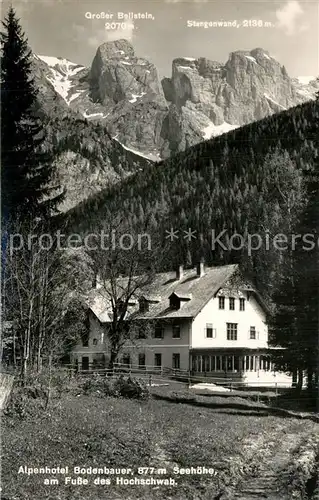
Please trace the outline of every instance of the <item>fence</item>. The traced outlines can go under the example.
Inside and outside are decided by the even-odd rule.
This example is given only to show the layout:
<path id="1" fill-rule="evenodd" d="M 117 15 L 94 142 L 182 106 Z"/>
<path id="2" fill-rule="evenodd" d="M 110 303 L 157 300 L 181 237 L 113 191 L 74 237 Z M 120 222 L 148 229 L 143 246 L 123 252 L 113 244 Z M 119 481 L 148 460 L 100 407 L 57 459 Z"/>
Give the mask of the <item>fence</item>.
<path id="1" fill-rule="evenodd" d="M 83 376 L 91 376 L 94 374 L 98 374 L 102 376 L 114 377 L 122 374 L 133 375 L 141 379 L 144 379 L 149 386 L 179 384 L 189 388 L 193 385 L 200 384 L 213 384 L 220 393 L 224 387 L 227 391 L 244 390 L 252 390 L 256 389 L 264 391 L 271 390 L 275 390 L 276 395 L 281 388 L 287 388 L 287 384 L 282 384 L 275 379 L 271 381 L 247 381 L 225 375 L 221 377 L 207 375 L 199 376 L 194 374 L 190 371 L 151 365 L 145 365 L 141 366 L 132 364 L 128 365 L 123 363 L 115 363 L 113 369 L 103 368 L 97 368 L 91 365 L 88 369 L 74 368 L 74 364 L 67 367 L 72 374 L 77 373 Z M 203 386 L 200 390 L 206 390 Z"/>

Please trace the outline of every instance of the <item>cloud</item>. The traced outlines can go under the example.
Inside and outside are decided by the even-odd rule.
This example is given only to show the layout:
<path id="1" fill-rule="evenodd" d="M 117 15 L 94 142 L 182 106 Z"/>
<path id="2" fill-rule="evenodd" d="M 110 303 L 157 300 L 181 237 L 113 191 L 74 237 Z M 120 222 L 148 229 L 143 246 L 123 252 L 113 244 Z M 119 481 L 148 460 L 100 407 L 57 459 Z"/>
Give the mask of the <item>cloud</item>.
<path id="1" fill-rule="evenodd" d="M 300 4 L 297 0 L 288 0 L 280 9 L 276 10 L 275 14 L 278 22 L 278 27 L 284 31 L 288 35 L 292 35 L 305 30 L 305 25 L 299 26 L 298 27 L 299 19 L 304 13 L 304 12 Z"/>
<path id="2" fill-rule="evenodd" d="M 83 42 L 87 41 L 88 45 L 96 49 L 102 44 L 109 41 L 117 40 L 123 38 L 132 41 L 133 37 L 134 29 L 134 25 L 131 21 L 130 23 L 126 23 L 126 29 L 108 30 L 104 28 L 94 28 L 94 22 L 90 27 L 76 24 L 73 24 L 74 36 L 75 40 Z"/>

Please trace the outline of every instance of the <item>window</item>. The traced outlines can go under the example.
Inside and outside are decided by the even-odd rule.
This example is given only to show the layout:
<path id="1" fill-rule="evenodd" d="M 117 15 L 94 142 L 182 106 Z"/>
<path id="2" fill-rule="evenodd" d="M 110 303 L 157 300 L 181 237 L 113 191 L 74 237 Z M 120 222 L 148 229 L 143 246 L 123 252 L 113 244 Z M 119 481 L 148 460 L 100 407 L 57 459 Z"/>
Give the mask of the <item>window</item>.
<path id="1" fill-rule="evenodd" d="M 221 296 L 220 298 L 219 296 L 219 309 L 223 309 L 221 310 L 225 309 L 225 297 Z"/>
<path id="2" fill-rule="evenodd" d="M 237 340 L 237 323 L 227 323 L 227 340 Z"/>
<path id="3" fill-rule="evenodd" d="M 143 298 L 141 300 L 140 298 L 139 307 L 139 311 L 143 313 L 148 312 L 149 310 L 149 302 Z"/>
<path id="4" fill-rule="evenodd" d="M 179 310 L 180 308 L 180 299 L 176 295 L 172 294 L 170 298 L 170 308 L 174 310 Z"/>
<path id="5" fill-rule="evenodd" d="M 124 354 L 126 355 L 123 355 L 122 361 L 124 365 L 127 365 L 125 366 L 130 367 L 131 362 L 130 359 L 130 355 L 128 354 Z"/>
<path id="6" fill-rule="evenodd" d="M 216 336 L 216 331 L 213 327 L 213 324 L 206 324 L 206 330 L 205 328 L 206 334 L 206 338 L 215 338 Z"/>
<path id="7" fill-rule="evenodd" d="M 235 299 L 231 297 L 229 299 L 229 309 L 231 310 L 235 310 Z"/>
<path id="8" fill-rule="evenodd" d="M 251 326 L 250 329 L 250 339 L 256 339 L 256 330 L 255 326 Z"/>
<path id="9" fill-rule="evenodd" d="M 173 353 L 172 356 L 172 367 L 175 369 L 180 369 L 180 354 L 178 353 Z"/>
<path id="10" fill-rule="evenodd" d="M 239 300 L 240 306 L 240 311 L 245 311 L 245 300 L 244 298 L 240 298 Z"/>
<path id="11" fill-rule="evenodd" d="M 161 367 L 162 365 L 162 354 L 160 353 L 155 353 L 154 358 L 154 363 L 156 367 Z"/>
<path id="12" fill-rule="evenodd" d="M 145 326 L 140 326 L 138 327 L 137 338 L 140 339 L 145 339 L 147 338 L 147 334 L 145 330 Z"/>
<path id="13" fill-rule="evenodd" d="M 155 328 L 154 334 L 154 338 L 161 339 L 165 338 L 164 337 L 164 330 L 162 326 L 163 325 L 156 325 Z"/>
<path id="14" fill-rule="evenodd" d="M 145 367 L 145 354 L 143 353 L 139 353 L 138 358 L 138 363 L 139 367 Z"/>
<path id="15" fill-rule="evenodd" d="M 93 344 L 95 347 L 98 343 L 97 339 L 95 337 L 93 340 Z"/>
<path id="16" fill-rule="evenodd" d="M 173 325 L 172 330 L 172 338 L 180 338 L 180 325 Z"/>
<path id="17" fill-rule="evenodd" d="M 82 358 L 82 370 L 89 370 L 90 365 L 89 361 L 89 357 L 85 357 L 87 356 L 83 357 Z"/>

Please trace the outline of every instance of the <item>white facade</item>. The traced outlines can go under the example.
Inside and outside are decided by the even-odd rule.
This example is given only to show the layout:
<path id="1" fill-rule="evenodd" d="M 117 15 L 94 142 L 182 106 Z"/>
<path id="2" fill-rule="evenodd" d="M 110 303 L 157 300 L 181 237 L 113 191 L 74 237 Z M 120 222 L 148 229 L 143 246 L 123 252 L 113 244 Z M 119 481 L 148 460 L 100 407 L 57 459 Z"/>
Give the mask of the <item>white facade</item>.
<path id="1" fill-rule="evenodd" d="M 222 348 L 226 347 L 233 348 L 243 347 L 252 348 L 268 348 L 268 329 L 266 323 L 266 314 L 253 295 L 246 292 L 234 291 L 229 291 L 221 289 L 216 296 L 207 303 L 193 321 L 191 341 L 190 348 Z M 227 323 L 237 325 L 237 340 L 231 340 L 227 338 Z M 207 336 L 207 325 L 212 325 L 213 331 L 213 338 Z M 224 309 L 220 309 L 220 302 L 219 298 L 224 298 Z M 230 299 L 233 299 L 234 309 L 230 309 Z M 243 305 L 244 310 L 240 310 L 240 298 Z M 255 331 L 255 335 L 253 335 L 252 327 Z"/>
<path id="2" fill-rule="evenodd" d="M 248 383 L 270 386 L 283 380 L 288 385 L 291 381 L 291 377 L 275 372 L 269 356 L 267 318 L 266 310 L 257 292 L 239 280 L 235 283 L 228 279 L 220 286 L 211 291 L 211 288 L 195 288 L 204 275 L 202 267 L 199 273 L 186 277 L 185 283 L 195 283 L 190 291 L 170 292 L 166 298 L 174 297 L 174 301 L 180 297 L 179 308 L 168 301 L 163 306 L 161 314 L 142 319 L 154 332 L 146 338 L 137 338 L 126 342 L 122 349 L 118 361 L 132 368 L 165 369 L 188 371 L 194 377 L 208 376 L 213 381 L 219 382 L 226 379 L 231 379 Z M 96 364 L 102 367 L 108 365 L 109 355 L 107 328 L 108 323 L 105 319 L 105 309 L 99 321 L 97 311 L 90 309 L 89 336 L 85 343 L 81 342 L 73 349 L 72 357 L 84 370 Z M 180 268 L 176 280 L 184 286 Z M 192 302 L 196 305 L 195 313 L 190 314 L 190 306 Z M 174 280 L 165 277 L 165 283 L 170 283 Z"/>

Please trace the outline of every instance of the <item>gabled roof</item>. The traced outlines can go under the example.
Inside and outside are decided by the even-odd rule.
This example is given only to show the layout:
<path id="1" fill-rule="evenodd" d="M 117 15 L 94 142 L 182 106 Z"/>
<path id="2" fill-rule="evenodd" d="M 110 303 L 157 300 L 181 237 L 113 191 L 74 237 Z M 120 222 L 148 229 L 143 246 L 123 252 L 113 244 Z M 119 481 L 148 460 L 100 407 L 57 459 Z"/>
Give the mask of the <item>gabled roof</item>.
<path id="1" fill-rule="evenodd" d="M 161 301 L 161 296 L 154 295 L 150 295 L 150 294 L 147 295 L 143 294 L 145 295 L 140 295 L 139 300 L 145 300 L 147 302 L 152 303 L 152 302 L 156 303 Z"/>
<path id="2" fill-rule="evenodd" d="M 178 298 L 178 299 L 185 300 L 191 300 L 192 298 L 192 293 L 187 293 L 189 294 L 183 293 L 181 293 L 177 291 L 175 291 L 170 295 L 169 299 L 170 298 L 174 296 Z"/>
<path id="3" fill-rule="evenodd" d="M 195 269 L 184 270 L 182 280 L 177 280 L 175 272 L 160 273 L 155 275 L 155 279 L 150 284 L 137 291 L 136 296 L 141 297 L 161 297 L 160 302 L 150 303 L 148 311 L 140 312 L 138 304 L 129 308 L 131 319 L 154 318 L 152 319 L 194 318 L 222 286 L 226 282 L 239 271 L 238 265 L 226 265 L 206 268 L 204 276 L 198 276 Z M 91 290 L 90 296 L 95 308 L 94 311 L 89 302 L 88 305 L 97 316 L 101 322 L 107 322 L 107 299 L 103 289 Z M 174 293 L 180 298 L 188 297 L 192 297 L 184 302 L 180 309 L 176 310 L 171 309 L 169 298 Z M 123 289 L 125 286 L 125 281 L 128 278 L 121 278 Z"/>
<path id="4" fill-rule="evenodd" d="M 94 292 L 98 292 L 98 290 L 92 290 L 87 300 L 87 304 L 89 308 L 102 324 L 110 321 L 111 319 L 111 311 L 109 311 L 108 303 L 107 302 L 103 297 L 102 295 L 97 293 L 92 293 Z"/>

